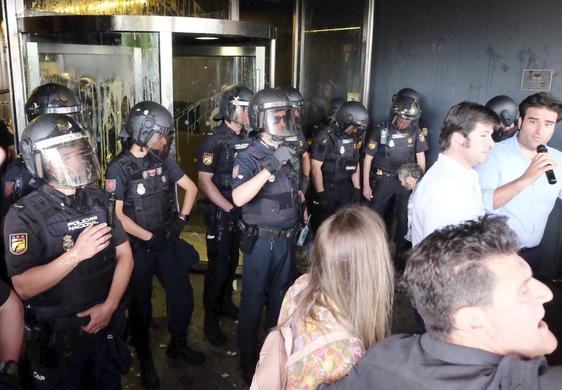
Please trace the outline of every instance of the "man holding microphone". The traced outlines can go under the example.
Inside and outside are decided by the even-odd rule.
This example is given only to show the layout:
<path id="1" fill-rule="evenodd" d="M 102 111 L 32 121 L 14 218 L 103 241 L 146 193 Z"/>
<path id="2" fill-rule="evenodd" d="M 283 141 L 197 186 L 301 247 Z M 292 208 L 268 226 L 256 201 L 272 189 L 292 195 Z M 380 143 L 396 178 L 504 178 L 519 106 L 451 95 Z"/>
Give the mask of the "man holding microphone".
<path id="1" fill-rule="evenodd" d="M 520 246 L 519 254 L 528 262 L 535 275 L 540 271 L 541 249 L 539 245 L 542 239 L 549 215 L 553 208 L 557 197 L 562 199 L 562 172 L 560 168 L 562 161 L 562 153 L 554 148 L 544 146 L 552 139 L 557 122 L 561 119 L 560 115 L 562 103 L 550 94 L 542 92 L 526 97 L 519 106 L 520 116 L 518 120 L 519 133 L 515 136 L 499 143 L 490 151 L 487 162 L 475 168 L 478 172 L 483 195 L 483 200 L 486 210 L 508 217 L 508 224 L 517 234 Z"/>

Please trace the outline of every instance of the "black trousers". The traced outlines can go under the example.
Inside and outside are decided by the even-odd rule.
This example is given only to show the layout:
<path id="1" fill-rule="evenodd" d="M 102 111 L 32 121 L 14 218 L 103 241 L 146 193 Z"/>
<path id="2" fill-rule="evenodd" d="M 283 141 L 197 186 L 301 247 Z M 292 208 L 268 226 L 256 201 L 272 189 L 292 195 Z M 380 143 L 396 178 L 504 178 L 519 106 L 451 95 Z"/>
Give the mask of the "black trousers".
<path id="1" fill-rule="evenodd" d="M 267 329 L 276 326 L 282 302 L 286 292 L 294 280 L 296 274 L 295 259 L 295 244 L 293 239 L 281 238 L 272 240 L 264 237 L 258 237 L 250 254 L 244 256 L 242 279 L 242 289 L 237 337 L 239 349 L 243 353 L 256 354 L 258 350 L 258 339 L 260 322 L 263 305 L 267 304 L 265 325 Z"/>
<path id="2" fill-rule="evenodd" d="M 407 234 L 408 224 L 408 200 L 410 195 L 410 191 L 404 188 L 396 176 L 376 176 L 375 180 L 371 183 L 373 190 L 373 199 L 369 206 L 378 213 L 385 221 L 388 234 L 396 244 L 397 252 L 401 252 L 409 248 L 409 243 L 403 238 Z"/>
<path id="3" fill-rule="evenodd" d="M 239 256 L 240 234 L 236 225 L 236 221 L 231 218 L 229 214 L 220 210 L 217 214 L 215 219 L 208 225 L 206 242 L 207 246 L 208 264 L 204 284 L 203 300 L 205 311 L 219 316 L 223 305 L 231 304 L 232 300 L 232 284 L 239 261 Z"/>
<path id="4" fill-rule="evenodd" d="M 353 203 L 354 189 L 353 185 L 350 180 L 349 182 L 338 184 L 324 184 L 324 203 L 320 203 L 313 212 L 312 216 L 311 225 L 315 233 L 322 223 L 343 206 Z"/>
<path id="5" fill-rule="evenodd" d="M 155 274 L 166 292 L 166 299 L 169 305 L 169 330 L 172 336 L 185 336 L 190 322 L 193 310 L 193 292 L 189 277 L 189 271 L 193 264 L 198 261 L 198 256 L 191 245 L 178 238 L 169 239 L 165 246 L 158 251 L 147 250 L 139 243 L 134 243 L 133 252 L 135 264 L 130 283 L 131 301 L 129 307 L 129 321 L 134 342 L 148 342 L 148 331 L 152 316 L 152 279 Z"/>

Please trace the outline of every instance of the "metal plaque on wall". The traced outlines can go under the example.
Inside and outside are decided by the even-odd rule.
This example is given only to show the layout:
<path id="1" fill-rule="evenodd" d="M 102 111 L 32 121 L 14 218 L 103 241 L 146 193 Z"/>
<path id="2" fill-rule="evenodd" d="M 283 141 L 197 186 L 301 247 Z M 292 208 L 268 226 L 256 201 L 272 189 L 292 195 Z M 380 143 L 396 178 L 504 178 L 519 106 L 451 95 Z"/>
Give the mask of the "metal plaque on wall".
<path id="1" fill-rule="evenodd" d="M 521 86 L 521 90 L 540 91 L 550 91 L 551 89 L 553 70 L 545 69 L 524 69 L 522 73 Z"/>

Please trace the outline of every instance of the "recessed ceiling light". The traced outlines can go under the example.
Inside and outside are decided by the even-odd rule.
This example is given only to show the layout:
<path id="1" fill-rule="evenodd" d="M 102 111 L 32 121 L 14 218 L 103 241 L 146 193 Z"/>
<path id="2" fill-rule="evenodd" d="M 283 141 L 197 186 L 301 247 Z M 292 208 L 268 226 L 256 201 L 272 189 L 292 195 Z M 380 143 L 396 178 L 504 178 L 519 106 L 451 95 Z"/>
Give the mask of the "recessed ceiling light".
<path id="1" fill-rule="evenodd" d="M 218 37 L 210 36 L 199 36 L 201 37 L 197 37 L 194 39 L 201 40 L 216 40 L 220 39 Z"/>

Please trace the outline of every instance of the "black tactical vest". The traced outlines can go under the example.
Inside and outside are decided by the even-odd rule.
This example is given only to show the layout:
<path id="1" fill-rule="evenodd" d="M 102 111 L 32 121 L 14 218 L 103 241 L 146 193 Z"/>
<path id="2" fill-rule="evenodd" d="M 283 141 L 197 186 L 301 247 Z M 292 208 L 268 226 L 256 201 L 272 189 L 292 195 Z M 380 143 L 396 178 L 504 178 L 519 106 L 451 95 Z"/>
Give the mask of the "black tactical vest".
<path id="1" fill-rule="evenodd" d="M 220 146 L 217 158 L 216 170 L 212 178 L 213 182 L 217 187 L 223 196 L 230 201 L 232 201 L 232 173 L 235 157 L 241 152 L 245 150 L 252 144 L 253 139 L 242 132 L 238 137 L 227 125 L 223 124 L 213 129 L 213 134 L 218 138 L 218 142 Z"/>
<path id="2" fill-rule="evenodd" d="M 386 139 L 380 139 L 379 148 L 373 160 L 373 167 L 393 174 L 397 174 L 398 170 L 403 164 L 415 162 L 415 137 L 419 136 L 416 131 L 417 127 L 412 127 L 403 133 L 400 132 L 391 125 L 383 124 L 382 128 L 386 127 L 387 131 L 386 135 Z"/>
<path id="3" fill-rule="evenodd" d="M 355 138 L 340 135 L 338 130 L 331 127 L 326 130 L 332 147 L 328 151 L 325 157 L 321 168 L 324 184 L 334 184 L 351 183 L 351 176 L 355 173 L 360 156 L 359 151 L 357 147 Z"/>
<path id="4" fill-rule="evenodd" d="M 265 184 L 257 195 L 249 202 L 243 206 L 243 221 L 250 225 L 257 225 L 261 227 L 266 227 L 283 229 L 292 227 L 297 224 L 299 218 L 300 206 L 298 196 L 298 187 L 299 183 L 298 172 L 295 171 L 290 164 L 286 164 Z M 262 169 L 272 157 L 254 145 L 247 149 L 247 151 Z"/>
<path id="5" fill-rule="evenodd" d="M 170 222 L 176 208 L 174 202 L 173 186 L 170 186 L 169 179 L 165 166 L 160 162 L 154 160 L 150 168 L 144 168 L 138 165 L 137 159 L 130 153 L 123 153 L 115 162 L 125 171 L 127 178 L 127 189 L 124 204 L 124 213 L 128 216 L 133 219 L 136 224 L 147 230 L 152 231 L 162 228 Z"/>
<path id="6" fill-rule="evenodd" d="M 43 263 L 47 264 L 61 255 L 73 246 L 81 232 L 92 223 L 107 223 L 107 204 L 105 194 L 97 188 L 84 188 L 74 201 L 68 204 L 61 204 L 60 198 L 49 192 L 54 190 L 43 187 L 17 202 L 21 209 L 22 220 L 28 218 L 28 223 L 38 224 L 41 228 L 40 237 L 42 245 Z M 90 259 L 82 261 L 65 277 L 56 285 L 27 301 L 31 306 L 38 319 L 61 318 L 68 317 L 102 302 L 107 298 L 111 285 L 116 262 L 114 245 L 110 246 Z"/>

